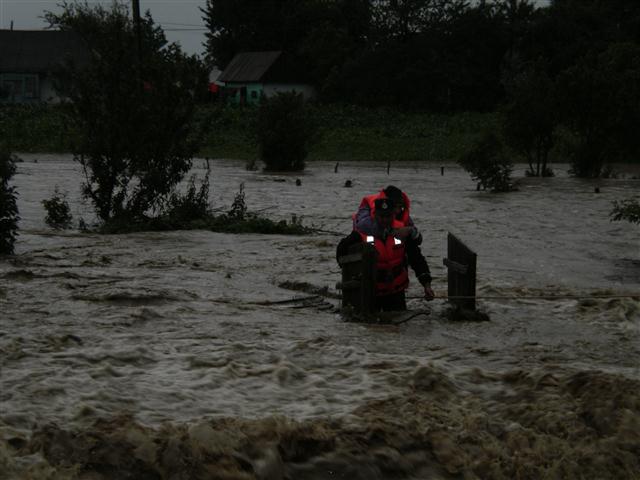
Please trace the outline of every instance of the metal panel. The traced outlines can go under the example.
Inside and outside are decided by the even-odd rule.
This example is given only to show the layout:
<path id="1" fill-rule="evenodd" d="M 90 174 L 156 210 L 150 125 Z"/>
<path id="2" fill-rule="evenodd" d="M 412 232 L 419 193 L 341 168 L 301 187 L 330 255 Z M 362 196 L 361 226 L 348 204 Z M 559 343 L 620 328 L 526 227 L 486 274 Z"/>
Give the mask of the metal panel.
<path id="1" fill-rule="evenodd" d="M 339 258 L 338 261 L 342 269 L 342 280 L 341 284 L 342 294 L 342 308 L 356 314 L 365 316 L 375 312 L 375 292 L 376 264 L 376 257 L 377 253 L 374 247 L 365 243 L 354 245 L 349 249 L 349 254 Z"/>
<path id="2" fill-rule="evenodd" d="M 452 234 L 448 232 L 447 241 L 448 246 L 447 253 L 448 258 L 444 259 L 444 263 L 448 268 L 448 295 L 452 303 L 460 308 L 467 310 L 475 311 L 476 305 L 475 301 L 476 293 L 476 271 L 477 255 L 460 240 Z M 466 298 L 454 298 L 456 297 L 468 297 Z"/>

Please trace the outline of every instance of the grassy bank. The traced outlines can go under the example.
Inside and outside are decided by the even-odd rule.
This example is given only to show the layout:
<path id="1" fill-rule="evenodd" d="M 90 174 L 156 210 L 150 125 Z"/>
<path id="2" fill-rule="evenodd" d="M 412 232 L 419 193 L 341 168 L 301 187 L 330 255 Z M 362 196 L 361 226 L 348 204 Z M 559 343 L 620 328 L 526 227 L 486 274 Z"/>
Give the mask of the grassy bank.
<path id="1" fill-rule="evenodd" d="M 327 160 L 331 161 L 366 160 L 454 161 L 473 141 L 481 130 L 497 128 L 498 115 L 494 113 L 466 113 L 450 114 L 410 113 L 387 109 L 367 109 L 351 106 L 312 106 L 311 113 L 319 127 L 319 139 L 310 152 L 308 161 Z M 214 158 L 231 158 L 252 159 L 257 157 L 258 151 L 251 134 L 256 113 L 254 108 L 202 108 L 199 114 L 208 118 L 210 124 L 202 154 Z"/>
<path id="2" fill-rule="evenodd" d="M 39 105 L 11 106 L 0 106 L 0 140 L 6 142 L 14 152 L 47 153 L 57 153 L 70 151 L 74 133 L 66 110 L 63 106 L 55 105 Z"/>
<path id="3" fill-rule="evenodd" d="M 466 113 L 450 114 L 410 113 L 387 109 L 367 109 L 351 106 L 312 106 L 311 113 L 319 125 L 320 135 L 309 156 L 309 161 L 320 160 L 338 161 L 359 160 L 388 160 L 455 161 L 461 152 L 467 148 L 480 131 L 497 127 L 498 115 L 494 113 Z M 65 109 L 60 106 L 31 106 L 27 107 L 0 107 L 0 131 L 16 152 L 46 152 L 53 153 L 70 151 L 73 134 Z M 257 109 L 250 107 L 235 107 L 201 106 L 197 113 L 197 119 L 205 124 L 205 143 L 199 155 L 215 158 L 234 158 L 248 160 L 257 159 L 258 153 L 252 132 Z"/>

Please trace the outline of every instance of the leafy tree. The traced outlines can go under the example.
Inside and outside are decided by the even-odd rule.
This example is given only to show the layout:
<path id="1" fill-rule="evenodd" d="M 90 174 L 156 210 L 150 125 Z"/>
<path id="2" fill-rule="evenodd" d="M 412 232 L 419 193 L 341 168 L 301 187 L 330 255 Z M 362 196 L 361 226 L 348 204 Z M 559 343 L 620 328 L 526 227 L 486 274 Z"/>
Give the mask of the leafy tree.
<path id="1" fill-rule="evenodd" d="M 16 201 L 17 197 L 17 192 L 14 186 L 10 186 L 9 183 L 16 171 L 16 158 L 2 145 L 0 145 L 0 254 L 12 254 L 14 251 L 14 246 L 17 234 L 19 217 L 17 205 Z"/>
<path id="2" fill-rule="evenodd" d="M 303 170 L 309 149 L 316 136 L 317 128 L 314 121 L 310 116 L 301 94 L 290 93 L 280 93 L 273 97 L 263 100 L 259 109 L 256 131 L 261 159 L 266 163 L 266 170 L 277 171 L 294 171 Z"/>
<path id="3" fill-rule="evenodd" d="M 576 140 L 572 148 L 572 171 L 578 177 L 599 177 L 605 163 L 636 157 L 640 150 L 640 137 L 637 133 L 637 127 L 640 123 L 640 45 L 626 43 L 624 44 L 613 44 L 603 53 L 586 55 L 579 63 L 563 72 L 558 81 L 558 95 L 562 120 L 571 130 Z"/>
<path id="4" fill-rule="evenodd" d="M 612 221 L 620 221 L 625 220 L 632 223 L 640 224 L 640 200 L 638 199 L 630 198 L 619 202 L 614 200 L 613 204 L 613 208 L 610 215 Z"/>
<path id="5" fill-rule="evenodd" d="M 478 182 L 478 188 L 489 189 L 493 192 L 505 192 L 513 190 L 512 180 L 510 176 L 513 169 L 513 165 L 505 155 L 503 146 L 499 138 L 494 133 L 485 133 L 480 139 L 475 142 L 471 149 L 460 158 L 458 162 L 463 168 L 471 174 L 473 180 Z"/>
<path id="6" fill-rule="evenodd" d="M 503 131 L 506 142 L 514 150 L 521 154 L 527 159 L 529 167 L 528 174 L 532 176 L 552 176 L 552 171 L 547 167 L 549 153 L 554 143 L 554 132 L 557 122 L 555 88 L 554 83 L 541 67 L 529 69 L 515 78 L 510 88 L 510 101 L 504 110 L 503 125 Z"/>
<path id="7" fill-rule="evenodd" d="M 148 12 L 141 22 L 141 35 L 138 53 L 134 24 L 125 5 L 115 1 L 109 9 L 97 5 L 64 3 L 62 14 L 47 13 L 46 18 L 52 27 L 73 31 L 83 40 L 87 48 L 88 60 L 85 65 L 67 63 L 57 76 L 58 88 L 70 101 L 75 130 L 80 133 L 73 150 L 87 177 L 82 191 L 93 203 L 99 218 L 106 223 L 115 217 L 138 218 L 161 208 L 174 188 L 190 168 L 192 156 L 197 150 L 200 137 L 193 119 L 196 92 L 206 86 L 205 71 L 196 58 L 184 55 L 176 44 L 168 44 L 161 29 L 155 25 Z"/>

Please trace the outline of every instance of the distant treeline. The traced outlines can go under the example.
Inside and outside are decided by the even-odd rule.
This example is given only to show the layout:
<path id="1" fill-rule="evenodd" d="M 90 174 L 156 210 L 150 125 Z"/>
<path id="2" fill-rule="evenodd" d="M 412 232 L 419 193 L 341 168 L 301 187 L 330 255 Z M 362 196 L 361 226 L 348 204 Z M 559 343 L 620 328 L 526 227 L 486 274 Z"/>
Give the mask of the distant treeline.
<path id="1" fill-rule="evenodd" d="M 606 51 L 614 43 L 640 43 L 640 3 L 636 0 L 553 0 L 549 6 L 539 8 L 527 0 L 470 1 L 459 0 L 208 0 L 203 12 L 207 28 L 207 62 L 224 68 L 235 54 L 242 51 L 281 50 L 294 59 L 306 79 L 317 87 L 321 100 L 372 106 L 393 105 L 403 108 L 436 111 L 494 110 L 506 100 L 509 86 L 518 75 L 536 65 L 552 80 L 577 65 Z"/>

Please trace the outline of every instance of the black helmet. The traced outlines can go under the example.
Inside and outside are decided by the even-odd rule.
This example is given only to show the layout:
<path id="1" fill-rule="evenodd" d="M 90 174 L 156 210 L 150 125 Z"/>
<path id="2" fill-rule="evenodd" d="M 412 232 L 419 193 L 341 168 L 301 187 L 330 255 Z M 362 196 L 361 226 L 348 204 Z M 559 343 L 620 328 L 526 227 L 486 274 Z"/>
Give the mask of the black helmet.
<path id="1" fill-rule="evenodd" d="M 395 202 L 395 204 L 400 204 L 404 203 L 404 199 L 402 193 L 402 191 L 396 187 L 392 185 L 388 185 L 383 191 L 387 197 L 388 198 Z"/>
<path id="2" fill-rule="evenodd" d="M 379 198 L 374 201 L 375 209 L 376 213 L 383 215 L 392 215 L 394 211 L 395 203 L 391 198 Z"/>

